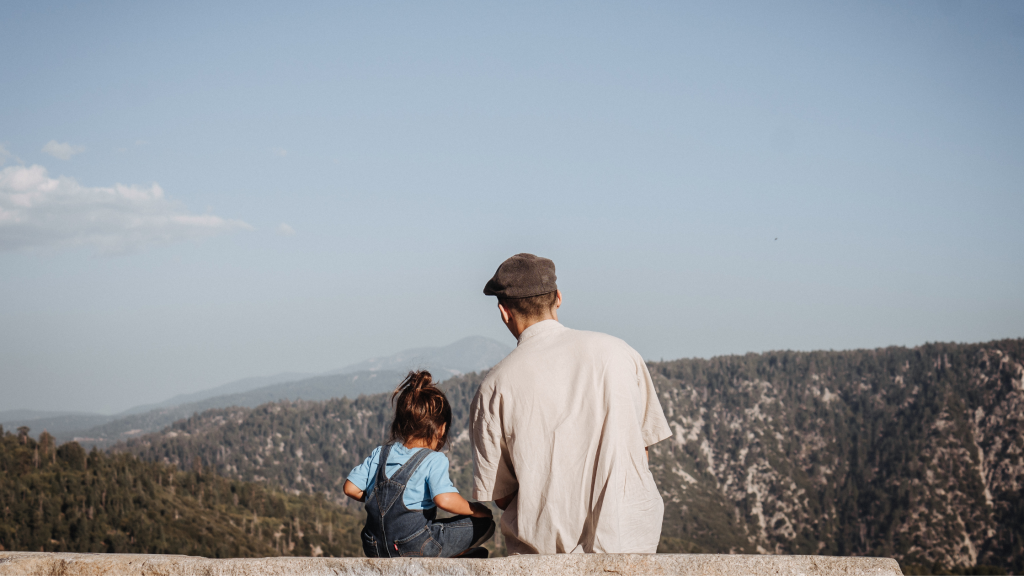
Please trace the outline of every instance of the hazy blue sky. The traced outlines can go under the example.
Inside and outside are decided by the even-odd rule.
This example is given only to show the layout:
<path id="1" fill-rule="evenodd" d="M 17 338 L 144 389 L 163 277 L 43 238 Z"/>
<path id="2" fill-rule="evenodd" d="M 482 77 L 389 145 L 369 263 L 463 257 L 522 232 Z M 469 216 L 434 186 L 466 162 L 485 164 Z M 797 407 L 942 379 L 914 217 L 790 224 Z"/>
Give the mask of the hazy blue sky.
<path id="1" fill-rule="evenodd" d="M 521 250 L 554 258 L 566 301 L 559 315 L 568 326 L 614 333 L 652 360 L 782 349 L 835 349 L 1024 337 L 1024 4 L 1018 2 L 586 3 L 387 2 L 383 3 L 6 3 L 0 9 L 0 354 L 0 407 L 113 411 L 250 375 L 332 369 L 364 358 L 481 334 L 513 343 L 482 286 L 503 259 Z"/>

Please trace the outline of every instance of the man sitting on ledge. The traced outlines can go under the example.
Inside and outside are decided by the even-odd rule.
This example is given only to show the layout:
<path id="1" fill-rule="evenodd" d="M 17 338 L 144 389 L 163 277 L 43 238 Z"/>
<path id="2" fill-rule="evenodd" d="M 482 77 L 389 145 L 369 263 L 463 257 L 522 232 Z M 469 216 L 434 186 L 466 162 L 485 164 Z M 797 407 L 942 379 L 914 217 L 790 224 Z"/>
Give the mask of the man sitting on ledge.
<path id="1" fill-rule="evenodd" d="M 472 403 L 470 416 L 474 454 L 474 498 L 494 502 L 504 510 L 500 526 L 509 554 L 588 552 L 613 553 L 656 553 L 665 507 L 648 466 L 647 447 L 672 435 L 642 356 L 621 340 L 601 333 L 572 330 L 558 323 L 557 311 L 562 301 L 552 260 L 522 253 L 503 262 L 484 289 L 484 294 L 497 296 L 501 319 L 518 341 L 518 347 L 489 372 Z"/>

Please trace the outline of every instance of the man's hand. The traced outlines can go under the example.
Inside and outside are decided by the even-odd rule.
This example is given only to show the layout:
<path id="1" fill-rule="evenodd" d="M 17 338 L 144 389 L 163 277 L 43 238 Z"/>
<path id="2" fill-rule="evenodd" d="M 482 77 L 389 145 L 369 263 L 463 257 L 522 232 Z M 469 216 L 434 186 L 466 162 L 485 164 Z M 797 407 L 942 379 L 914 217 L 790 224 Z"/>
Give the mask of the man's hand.
<path id="1" fill-rule="evenodd" d="M 507 509 L 511 502 L 517 494 L 518 490 L 511 494 L 502 498 L 497 499 L 494 501 L 496 506 L 503 511 Z"/>

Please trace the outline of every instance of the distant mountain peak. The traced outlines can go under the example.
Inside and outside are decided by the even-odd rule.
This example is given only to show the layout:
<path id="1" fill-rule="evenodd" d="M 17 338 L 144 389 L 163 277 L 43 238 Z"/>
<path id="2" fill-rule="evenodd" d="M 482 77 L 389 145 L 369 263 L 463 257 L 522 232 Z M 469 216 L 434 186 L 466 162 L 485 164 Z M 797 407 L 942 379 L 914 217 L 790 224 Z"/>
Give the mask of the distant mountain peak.
<path id="1" fill-rule="evenodd" d="M 512 349 L 496 340 L 480 336 L 470 336 L 444 346 L 407 349 L 392 355 L 373 358 L 335 371 L 317 375 L 287 373 L 263 377 L 247 378 L 195 393 L 180 395 L 160 403 L 141 406 L 113 416 L 86 415 L 76 419 L 65 416 L 31 421 L 31 428 L 40 430 L 48 426 L 60 438 L 81 437 L 83 442 L 105 445 L 143 433 L 158 430 L 176 421 L 206 410 L 231 406 L 253 407 L 270 402 L 300 399 L 318 401 L 339 397 L 355 398 L 362 394 L 373 394 L 393 390 L 402 380 L 409 369 L 429 369 L 437 382 L 468 373 L 486 370 L 504 358 Z"/>
<path id="2" fill-rule="evenodd" d="M 471 372 L 485 370 L 498 363 L 512 351 L 511 347 L 496 340 L 482 336 L 469 336 L 444 346 L 412 348 L 387 356 L 376 357 L 329 372 L 329 374 L 343 374 L 362 371 L 402 371 L 425 369 L 431 371 L 438 381 Z"/>

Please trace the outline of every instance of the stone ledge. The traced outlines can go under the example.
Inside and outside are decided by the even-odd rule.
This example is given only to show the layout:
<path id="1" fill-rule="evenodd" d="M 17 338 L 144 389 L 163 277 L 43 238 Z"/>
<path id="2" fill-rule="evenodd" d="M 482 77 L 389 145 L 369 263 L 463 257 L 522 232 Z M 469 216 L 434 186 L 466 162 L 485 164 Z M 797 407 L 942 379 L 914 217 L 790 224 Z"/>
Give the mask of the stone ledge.
<path id="1" fill-rule="evenodd" d="M 150 576 L 237 576 L 276 575 L 319 576 L 580 576 L 614 574 L 618 576 L 715 576 L 756 575 L 789 576 L 894 576 L 903 574 L 895 560 L 884 558 L 811 556 L 686 554 L 681 555 L 597 554 L 528 556 L 488 559 L 429 559 L 305 558 L 283 557 L 247 559 L 213 559 L 175 555 L 95 554 L 20 552 L 0 552 L 0 575 L 94 576 L 101 575 Z"/>

